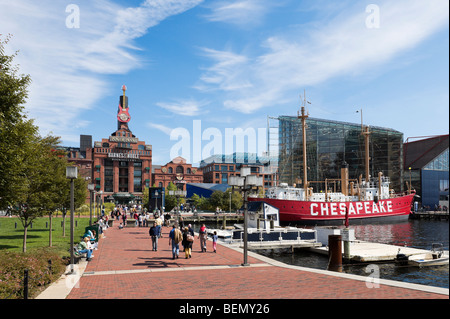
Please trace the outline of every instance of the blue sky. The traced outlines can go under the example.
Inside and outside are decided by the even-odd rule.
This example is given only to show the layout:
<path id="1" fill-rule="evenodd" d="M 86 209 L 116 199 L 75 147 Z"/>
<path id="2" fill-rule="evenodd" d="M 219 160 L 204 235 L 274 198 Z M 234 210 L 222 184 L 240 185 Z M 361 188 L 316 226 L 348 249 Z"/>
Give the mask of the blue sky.
<path id="1" fill-rule="evenodd" d="M 244 144 L 244 151 L 265 152 L 267 116 L 296 115 L 305 89 L 308 101 L 308 110 L 311 117 L 358 123 L 362 120 L 356 110 L 363 109 L 364 124 L 391 128 L 404 133 L 404 138 L 448 134 L 449 124 L 449 2 L 445 0 L 352 1 L 244 0 L 136 0 L 130 1 L 108 0 L 13 0 L 0 0 L 0 34 L 13 34 L 7 47 L 9 51 L 20 50 L 16 60 L 22 73 L 30 74 L 33 80 L 26 108 L 44 135 L 50 132 L 61 137 L 63 146 L 79 146 L 79 134 L 92 135 L 95 142 L 108 137 L 117 127 L 116 115 L 121 86 L 127 85 L 131 117 L 130 128 L 139 139 L 153 145 L 153 164 L 166 164 L 178 153 L 194 164 L 211 153 L 225 153 L 236 150 L 226 133 L 239 129 L 255 133 L 256 143 Z"/>

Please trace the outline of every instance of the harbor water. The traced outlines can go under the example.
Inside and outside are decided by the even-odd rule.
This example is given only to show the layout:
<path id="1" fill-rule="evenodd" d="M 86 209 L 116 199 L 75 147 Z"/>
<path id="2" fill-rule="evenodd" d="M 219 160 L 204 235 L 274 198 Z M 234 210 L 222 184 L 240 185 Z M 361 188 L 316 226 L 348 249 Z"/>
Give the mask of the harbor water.
<path id="1" fill-rule="evenodd" d="M 442 243 L 445 250 L 449 250 L 449 225 L 447 221 L 424 220 L 410 220 L 406 222 L 387 224 L 382 224 L 350 225 L 350 228 L 355 228 L 355 236 L 357 240 L 417 248 L 429 250 L 433 243 Z M 419 267 L 401 267 L 397 266 L 393 263 L 377 263 L 375 264 L 344 264 L 343 268 L 343 272 L 357 275 L 366 276 L 374 276 L 372 272 L 375 268 L 380 278 L 444 288 L 449 288 L 449 265 L 418 268 Z M 328 260 L 327 256 L 301 250 L 290 253 L 281 250 L 277 251 L 258 251 L 258 253 L 287 264 L 319 269 L 327 269 L 328 264 Z"/>
<path id="2" fill-rule="evenodd" d="M 447 221 L 427 220 L 408 220 L 407 222 L 355 225 L 349 227 L 355 229 L 355 236 L 357 240 L 401 246 L 406 246 L 416 248 L 430 250 L 433 243 L 439 243 L 443 244 L 445 250 L 449 250 L 449 225 Z M 343 264 L 343 272 L 363 276 L 372 276 L 375 268 L 380 278 L 444 288 L 449 288 L 449 265 L 418 268 L 418 267 L 397 266 L 393 263 L 386 263 L 366 264 L 359 263 L 357 264 Z M 294 253 L 281 249 L 279 250 L 258 250 L 257 253 L 287 264 L 318 269 L 326 270 L 328 266 L 328 256 L 322 255 L 304 250 L 296 250 Z M 214 223 L 208 223 L 206 227 L 213 228 L 219 226 Z M 198 231 L 199 225 L 193 224 L 194 231 Z"/>

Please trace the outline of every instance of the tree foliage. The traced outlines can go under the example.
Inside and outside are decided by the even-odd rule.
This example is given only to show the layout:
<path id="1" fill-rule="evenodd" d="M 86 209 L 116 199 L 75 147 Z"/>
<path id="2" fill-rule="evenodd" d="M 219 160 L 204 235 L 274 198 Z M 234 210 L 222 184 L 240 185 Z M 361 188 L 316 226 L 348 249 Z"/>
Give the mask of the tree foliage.
<path id="1" fill-rule="evenodd" d="M 192 201 L 195 206 L 203 210 L 216 211 L 217 207 L 218 208 L 223 211 L 230 211 L 230 193 L 231 195 L 231 211 L 235 211 L 242 207 L 243 199 L 241 193 L 237 191 L 232 192 L 232 188 L 228 188 L 225 192 L 220 191 L 216 191 L 208 198 L 194 194 L 191 198 Z"/>
<path id="2" fill-rule="evenodd" d="M 60 142 L 59 137 L 48 135 L 44 137 L 40 136 L 38 127 L 34 125 L 33 120 L 28 118 L 24 111 L 24 106 L 27 96 L 27 89 L 31 81 L 30 75 L 18 74 L 18 67 L 12 64 L 17 52 L 9 56 L 5 52 L 5 47 L 10 37 L 10 35 L 3 40 L 0 34 L 0 209 L 10 208 L 20 219 L 24 227 L 24 240 L 23 251 L 26 251 L 26 244 L 27 228 L 34 219 L 62 207 L 68 207 L 70 203 L 69 192 L 69 182 L 65 177 L 65 169 L 68 164 L 64 154 L 55 149 Z M 83 203 L 86 197 L 87 186 L 85 181 L 80 178 L 75 181 L 76 187 L 75 195 L 76 205 Z"/>

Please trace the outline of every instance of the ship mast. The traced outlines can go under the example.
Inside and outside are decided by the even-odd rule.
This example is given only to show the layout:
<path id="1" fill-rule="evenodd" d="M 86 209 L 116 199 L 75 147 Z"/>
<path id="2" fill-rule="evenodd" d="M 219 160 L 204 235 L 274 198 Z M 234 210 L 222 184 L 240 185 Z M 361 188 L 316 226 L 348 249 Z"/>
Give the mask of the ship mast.
<path id="1" fill-rule="evenodd" d="M 362 134 L 364 138 L 365 152 L 365 174 L 366 182 L 369 182 L 370 178 L 369 168 L 370 164 L 369 163 L 370 159 L 369 154 L 369 135 L 371 134 L 369 131 L 369 126 L 364 126 L 363 123 L 363 110 L 361 109 L 356 111 L 356 113 L 360 113 L 361 115 L 361 136 Z"/>
<path id="2" fill-rule="evenodd" d="M 369 132 L 369 128 L 367 125 L 365 128 L 365 131 L 362 132 L 363 137 L 364 135 L 365 151 L 365 168 L 366 182 L 369 182 L 370 178 L 369 171 L 369 159 L 370 161 L 369 152 L 369 136 L 371 133 Z"/>
<path id="3" fill-rule="evenodd" d="M 301 119 L 302 125 L 302 132 L 303 154 L 303 186 L 305 193 L 305 200 L 309 199 L 308 198 L 308 186 L 307 171 L 307 167 L 306 136 L 306 120 L 308 116 L 309 115 L 305 114 L 306 98 L 305 91 L 304 93 L 304 98 L 303 105 L 301 108 L 301 117 L 298 113 L 298 118 Z"/>

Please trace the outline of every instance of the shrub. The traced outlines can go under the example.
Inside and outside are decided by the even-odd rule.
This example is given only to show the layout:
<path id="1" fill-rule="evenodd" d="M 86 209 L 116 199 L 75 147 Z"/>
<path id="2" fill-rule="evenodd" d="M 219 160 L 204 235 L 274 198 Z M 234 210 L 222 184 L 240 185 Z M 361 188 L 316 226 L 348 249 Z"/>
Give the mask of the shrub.
<path id="1" fill-rule="evenodd" d="M 30 297 L 36 294 L 46 285 L 52 282 L 61 276 L 65 269 L 65 263 L 55 252 L 48 248 L 42 248 L 26 253 L 7 251 L 0 251 L 0 299 L 16 299 L 23 298 L 23 286 L 24 270 L 28 268 L 29 274 L 29 283 L 28 288 Z M 49 260 L 51 260 L 51 269 L 49 266 Z"/>

